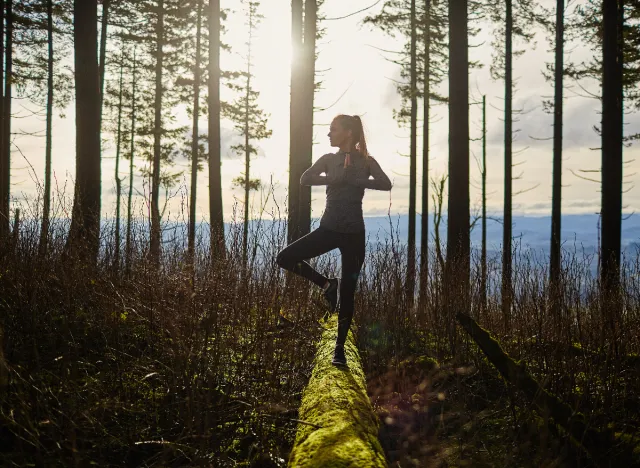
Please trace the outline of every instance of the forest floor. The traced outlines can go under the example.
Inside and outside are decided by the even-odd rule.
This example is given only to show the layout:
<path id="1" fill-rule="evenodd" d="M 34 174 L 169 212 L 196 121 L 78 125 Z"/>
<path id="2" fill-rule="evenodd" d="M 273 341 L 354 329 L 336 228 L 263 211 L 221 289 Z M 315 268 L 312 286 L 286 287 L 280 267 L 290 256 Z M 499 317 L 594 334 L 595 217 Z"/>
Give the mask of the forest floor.
<path id="1" fill-rule="evenodd" d="M 108 255 L 95 268 L 72 268 L 63 262 L 61 239 L 47 260 L 38 257 L 35 238 L 26 237 L 12 252 L 0 252 L 0 323 L 9 377 L 0 392 L 0 466 L 154 466 L 285 467 L 295 439 L 300 401 L 311 372 L 325 308 L 319 290 L 299 281 L 291 282 L 291 294 L 285 294 L 279 267 L 270 264 L 242 271 L 238 248 L 225 264 L 214 266 L 199 258 L 196 273 L 185 267 L 181 250 L 167 251 L 161 270 L 147 265 L 141 251 L 130 272 L 114 271 Z M 370 399 L 380 421 L 379 438 L 391 467 L 589 467 L 595 465 L 569 436 L 536 411 L 517 389 L 504 381 L 475 344 L 443 311 L 441 275 L 436 258 L 428 301 L 418 315 L 404 306 L 404 267 L 392 245 L 369 255 L 369 267 L 359 282 L 353 330 L 365 373 Z M 637 269 L 625 273 L 625 310 L 613 328 L 600 311 L 596 280 L 588 279 L 588 265 L 568 259 L 564 316 L 551 315 L 543 265 L 514 270 L 516 297 L 510 324 L 506 327 L 498 302 L 492 297 L 480 323 L 494 334 L 513 358 L 522 361 L 544 388 L 583 414 L 590 426 L 632 435 L 640 433 L 640 276 Z M 265 244 L 267 258 L 273 258 L 283 240 Z M 283 310 L 294 326 L 282 329 L 276 319 Z M 473 301 L 478 301 L 477 278 L 473 279 Z"/>

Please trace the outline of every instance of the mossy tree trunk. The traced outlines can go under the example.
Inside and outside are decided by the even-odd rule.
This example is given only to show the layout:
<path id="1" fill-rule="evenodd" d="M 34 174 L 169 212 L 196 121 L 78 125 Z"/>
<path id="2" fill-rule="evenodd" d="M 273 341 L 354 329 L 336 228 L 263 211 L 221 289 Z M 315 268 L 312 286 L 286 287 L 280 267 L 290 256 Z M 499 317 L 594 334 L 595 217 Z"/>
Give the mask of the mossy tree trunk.
<path id="1" fill-rule="evenodd" d="M 333 366 L 331 362 L 336 338 L 337 326 L 337 318 L 335 314 L 327 323 L 318 347 L 311 378 L 303 394 L 299 417 L 304 423 L 299 424 L 295 443 L 289 459 L 289 467 L 387 467 L 382 448 L 378 440 L 378 421 L 367 394 L 364 374 L 359 354 L 354 343 L 353 335 L 349 333 L 344 347 L 349 368 Z"/>
<path id="2" fill-rule="evenodd" d="M 573 442 L 591 456 L 598 466 L 615 466 L 636 467 L 640 466 L 640 443 L 636 437 L 628 434 L 618 433 L 608 429 L 599 430 L 590 426 L 583 414 L 575 411 L 568 405 L 541 387 L 528 371 L 524 362 L 516 362 L 503 350 L 499 342 L 494 338 L 474 320 L 466 314 L 457 314 L 458 321 L 466 331 L 474 340 L 490 361 L 498 370 L 504 379 L 521 391 L 543 417 L 550 417 L 570 435 Z"/>

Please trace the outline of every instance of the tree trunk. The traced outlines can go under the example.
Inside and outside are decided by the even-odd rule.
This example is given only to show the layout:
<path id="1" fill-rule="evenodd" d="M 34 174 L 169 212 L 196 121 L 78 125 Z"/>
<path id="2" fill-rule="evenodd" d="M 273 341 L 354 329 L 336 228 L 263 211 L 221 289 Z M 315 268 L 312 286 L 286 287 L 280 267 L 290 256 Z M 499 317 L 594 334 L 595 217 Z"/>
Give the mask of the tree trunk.
<path id="1" fill-rule="evenodd" d="M 120 67 L 119 89 L 118 102 L 117 135 L 116 149 L 115 170 L 116 194 L 115 246 L 114 269 L 117 273 L 120 268 L 120 247 L 121 243 L 120 228 L 121 196 L 121 187 L 122 181 L 119 176 L 119 165 L 121 152 L 122 132 L 122 119 L 123 97 L 123 93 L 124 59 L 123 55 Z"/>
<path id="2" fill-rule="evenodd" d="M 11 119 L 12 97 L 12 75 L 13 53 L 13 25 L 12 0 L 9 0 L 6 4 L 6 29 L 5 34 L 6 38 L 5 61 L 4 101 L 2 110 L 3 118 L 1 131 L 3 135 L 2 140 L 2 146 L 0 149 L 0 239 L 6 238 L 10 230 L 10 181 Z"/>
<path id="3" fill-rule="evenodd" d="M 193 122 L 192 137 L 192 155 L 191 184 L 188 242 L 188 256 L 191 263 L 194 261 L 195 247 L 196 206 L 197 190 L 197 180 L 199 149 L 199 132 L 198 123 L 200 111 L 199 107 L 200 103 L 200 89 L 201 33 L 201 23 L 203 0 L 199 0 L 197 8 L 196 55 L 195 61 L 194 80 Z"/>
<path id="4" fill-rule="evenodd" d="M 249 213 L 250 177 L 250 157 L 251 153 L 250 149 L 250 103 L 251 81 L 251 61 L 253 28 L 254 28 L 253 8 L 249 6 L 249 33 L 247 63 L 247 79 L 246 84 L 244 124 L 245 150 L 245 192 L 244 215 L 242 255 L 242 261 L 243 271 L 246 271 L 248 252 L 248 235 Z"/>
<path id="5" fill-rule="evenodd" d="M 445 282 L 447 288 L 451 285 L 456 285 L 455 290 L 447 291 L 450 306 L 456 311 L 468 310 L 470 255 L 469 218 L 469 119 L 468 76 L 468 42 L 467 19 L 467 1 L 449 2 L 450 34 L 449 45 L 450 62 L 449 77 L 449 167 L 448 220 L 447 255 Z M 454 315 L 450 313 L 448 318 L 450 339 L 455 339 Z"/>
<path id="6" fill-rule="evenodd" d="M 299 227 L 300 211 L 299 205 L 301 188 L 300 183 L 300 178 L 304 169 L 301 160 L 302 151 L 301 138 L 302 127 L 301 122 L 301 106 L 303 90 L 302 81 L 301 57 L 302 45 L 302 16 L 303 4 L 302 0 L 292 0 L 292 45 L 291 78 L 290 119 L 290 158 L 288 204 L 288 217 L 287 242 L 291 243 L 300 237 Z"/>
<path id="7" fill-rule="evenodd" d="M 300 85 L 303 89 L 300 103 L 302 124 L 300 130 L 300 144 L 299 161 L 301 172 L 312 165 L 313 143 L 313 123 L 314 111 L 315 77 L 316 32 L 317 20 L 317 0 L 306 0 L 304 10 L 304 35 L 302 65 L 303 81 Z M 310 232 L 311 222 L 311 186 L 299 186 L 299 192 L 297 234 L 300 237 Z"/>
<path id="8" fill-rule="evenodd" d="M 104 99 L 104 88 L 106 65 L 106 54 L 108 26 L 108 18 L 111 0 L 103 0 L 102 5 L 102 17 L 101 21 L 100 44 L 99 69 L 100 77 L 100 101 L 99 105 L 100 109 L 100 128 L 102 132 L 102 115 Z"/>
<path id="9" fill-rule="evenodd" d="M 53 36 L 53 0 L 47 0 L 47 21 L 48 43 L 47 102 L 46 110 L 45 161 L 44 191 L 43 198 L 43 212 L 39 244 L 39 252 L 41 256 L 45 256 L 48 249 L 48 244 L 50 224 L 51 180 L 52 150 L 52 125 L 53 109 L 54 87 L 54 59 Z"/>
<path id="10" fill-rule="evenodd" d="M 620 269 L 622 200 L 623 153 L 622 148 L 623 126 L 623 101 L 622 78 L 623 65 L 622 50 L 622 1 L 603 1 L 603 60 L 602 97 L 602 198 L 601 205 L 602 226 L 601 265 L 601 282 L 607 315 L 613 325 L 620 312 L 620 304 L 618 296 Z"/>
<path id="11" fill-rule="evenodd" d="M 416 243 L 415 235 L 416 227 L 416 169 L 417 151 L 416 147 L 417 139 L 417 94 L 416 45 L 417 41 L 416 22 L 416 0 L 411 0 L 410 20 L 411 24 L 410 68 L 411 104 L 410 115 L 410 166 L 408 228 L 408 243 L 407 274 L 405 288 L 405 293 L 408 310 L 412 307 L 414 301 L 415 283 L 415 271 Z"/>
<path id="12" fill-rule="evenodd" d="M 84 262 L 90 265 L 96 264 L 99 247 L 101 178 L 100 136 L 99 75 L 97 51 L 97 0 L 74 0 L 74 34 L 75 66 L 76 112 L 76 178 L 72 219 L 68 241 L 67 250 L 79 255 Z"/>
<path id="13" fill-rule="evenodd" d="M 487 311 L 487 249 L 486 206 L 486 180 L 487 176 L 486 155 L 486 96 L 483 95 L 482 106 L 482 192 L 482 229 L 481 252 L 481 283 L 480 287 L 481 301 L 481 310 L 484 315 Z"/>
<path id="14" fill-rule="evenodd" d="M 562 149 L 563 127 L 563 82 L 564 24 L 564 0 L 557 0 L 556 13 L 556 36 L 554 98 L 554 129 L 553 162 L 552 205 L 550 260 L 550 291 L 553 314 L 556 318 L 560 315 L 561 303 L 560 275 L 561 271 L 561 211 L 562 189 Z"/>
<path id="15" fill-rule="evenodd" d="M 7 239 L 9 232 L 9 214 L 8 210 L 4 205 L 4 196 L 5 190 L 3 185 L 5 178 L 4 174 L 5 168 L 5 163 L 2 154 L 2 148 L 4 148 L 4 137 L 3 133 L 4 125 L 4 74 L 0 72 L 0 241 Z M 4 57 L 5 53 L 4 40 L 5 28 L 4 30 L 5 8 L 5 0 L 0 0 L 0 67 L 4 62 Z"/>
<path id="16" fill-rule="evenodd" d="M 345 350 L 349 360 L 348 371 L 330 364 L 337 337 L 338 322 L 334 315 L 323 328 L 322 334 L 318 342 L 313 371 L 303 394 L 298 416 L 300 421 L 287 466 L 300 467 L 356 466 L 371 468 L 381 468 L 387 466 L 383 449 L 378 439 L 379 421 L 373 410 L 366 388 L 365 374 L 353 333 L 349 332 L 345 342 Z M 340 427 L 340 436 L 336 437 L 336 427 Z"/>
<path id="17" fill-rule="evenodd" d="M 504 143 L 505 147 L 504 178 L 504 214 L 503 237 L 502 268 L 502 287 L 501 294 L 504 325 L 508 330 L 510 321 L 512 297 L 512 84 L 512 0 L 506 0 L 505 71 L 505 120 Z"/>
<path id="18" fill-rule="evenodd" d="M 430 50 L 431 46 L 430 42 L 431 0 L 425 0 L 425 25 L 424 40 L 425 44 L 424 61 L 424 91 L 423 110 L 424 118 L 423 123 L 422 186 L 421 244 L 420 253 L 421 251 L 419 303 L 425 305 L 428 285 L 428 240 L 429 201 L 428 197 L 429 177 L 429 149 L 430 105 Z"/>
<path id="19" fill-rule="evenodd" d="M 159 201 L 160 172 L 162 123 L 162 105 L 163 89 L 162 85 L 164 30 L 164 0 L 158 0 L 158 6 L 156 28 L 156 52 L 155 75 L 155 104 L 153 160 L 151 196 L 151 223 L 150 254 L 151 260 L 155 265 L 159 264 L 160 258 L 160 245 L 161 241 L 160 224 Z"/>
<path id="20" fill-rule="evenodd" d="M 209 175 L 210 231 L 211 253 L 212 257 L 224 258 L 226 252 L 224 234 L 223 210 L 221 180 L 220 118 L 220 0 L 209 0 L 210 17 L 209 22 L 209 45 L 208 124 Z"/>
<path id="21" fill-rule="evenodd" d="M 132 85 L 131 108 L 131 132 L 130 151 L 129 174 L 129 187 L 127 205 L 127 221 L 125 254 L 126 270 L 128 275 L 131 270 L 132 242 L 131 236 L 132 222 L 132 204 L 134 172 L 135 139 L 136 123 L 136 71 L 137 66 L 136 57 L 136 50 L 134 46 L 132 68 Z"/>

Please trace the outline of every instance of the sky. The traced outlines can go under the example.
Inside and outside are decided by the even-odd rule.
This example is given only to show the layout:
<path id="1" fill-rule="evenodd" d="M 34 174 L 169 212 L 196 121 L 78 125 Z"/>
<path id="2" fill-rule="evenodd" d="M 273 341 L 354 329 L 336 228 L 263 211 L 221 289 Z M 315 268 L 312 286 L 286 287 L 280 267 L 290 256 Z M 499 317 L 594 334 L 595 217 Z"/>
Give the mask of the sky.
<path id="1" fill-rule="evenodd" d="M 330 120 L 339 113 L 358 114 L 363 120 L 370 152 L 393 181 L 391 192 L 367 190 L 363 202 L 364 216 L 407 214 L 409 202 L 409 129 L 399 126 L 393 118 L 393 110 L 401 107 L 394 80 L 401 80 L 399 66 L 391 62 L 392 56 L 377 49 L 401 50 L 406 37 L 392 38 L 362 22 L 364 16 L 381 10 L 382 1 L 368 10 L 345 19 L 323 21 L 326 35 L 318 44 L 317 78 L 323 83 L 315 98 L 313 161 L 336 149 L 329 147 L 327 135 Z M 266 201 L 263 217 L 286 218 L 289 150 L 290 1 L 262 0 L 260 10 L 264 17 L 259 27 L 253 53 L 256 90 L 260 91 L 259 104 L 267 114 L 272 137 L 258 143 L 259 155 L 251 162 L 251 177 L 261 178 L 266 190 L 273 182 L 273 197 L 267 197 L 267 190 L 253 194 L 251 208 L 254 217 L 260 216 L 260 207 Z M 521 163 L 514 171 L 514 193 L 523 192 L 514 197 L 514 215 L 549 216 L 551 208 L 552 140 L 540 140 L 552 136 L 552 116 L 542 111 L 542 100 L 553 96 L 552 86 L 543 79 L 542 71 L 553 58 L 547 39 L 539 32 L 533 42 L 515 45 L 527 49 L 514 63 L 514 77 L 517 81 L 513 108 L 526 110 L 515 122 L 514 161 Z M 580 169 L 600 169 L 599 138 L 592 128 L 599 123 L 600 102 L 596 99 L 578 96 L 582 91 L 575 83 L 567 82 L 565 91 L 563 193 L 562 206 L 564 214 L 597 213 L 600 208 L 599 184 L 583 180 L 572 174 Z M 470 102 L 487 97 L 487 210 L 499 218 L 502 214 L 504 162 L 503 82 L 490 80 L 488 65 L 492 56 L 491 38 L 494 32 L 490 25 L 483 24 L 479 35 L 471 40 L 470 58 L 487 64 L 483 69 L 470 71 Z M 14 148 L 12 154 L 12 195 L 16 204 L 23 206 L 36 197 L 44 174 L 44 138 L 36 135 L 44 129 L 44 119 L 32 116 L 14 120 Z M 55 117 L 53 136 L 54 206 L 59 216 L 65 214 L 61 200 L 71 206 L 75 168 L 75 139 L 74 106 L 72 102 L 64 112 L 65 118 Z M 241 220 L 244 190 L 232 187 L 231 180 L 244 170 L 244 158 L 233 154 L 229 148 L 238 137 L 231 123 L 222 121 L 222 179 L 225 221 Z M 439 105 L 432 108 L 430 177 L 446 176 L 448 152 L 448 119 L 446 106 Z M 231 9 L 225 40 L 234 51 L 221 57 L 222 68 L 233 69 L 241 65 L 247 33 L 238 0 L 221 0 L 222 7 Z M 640 150 L 633 146 L 624 150 L 626 192 L 622 195 L 625 212 L 632 212 L 640 207 Z M 104 146 L 102 169 L 102 208 L 104 217 L 113 217 L 115 208 L 114 143 L 108 142 Z M 171 191 L 166 219 L 186 219 L 190 162 L 181 158 L 173 170 L 185 170 L 180 185 Z M 326 0 L 321 10 L 327 18 L 340 17 L 371 5 L 375 0 Z M 480 210 L 480 173 L 475 157 L 480 157 L 480 142 L 471 142 L 471 211 Z M 206 170 L 199 174 L 197 211 L 200 222 L 208 219 L 208 179 Z M 592 53 L 586 45 L 578 42 L 567 48 L 565 60 L 588 60 Z M 321 217 L 325 202 L 325 187 L 312 187 L 312 217 Z M 480 106 L 471 106 L 470 123 L 471 138 L 481 136 Z M 640 115 L 625 115 L 626 133 L 640 129 Z M 142 177 L 135 180 L 138 208 L 144 213 Z M 581 83 L 591 93 L 599 94 L 597 83 Z M 16 101 L 13 109 L 26 109 L 32 107 L 27 101 Z M 183 108 L 176 111 L 180 121 L 190 122 Z M 422 180 L 422 164 L 418 162 L 418 181 Z M 445 79 L 440 91 L 446 94 L 448 86 Z M 126 164 L 121 164 L 121 178 L 126 175 Z M 206 130 L 206 121 L 203 117 L 200 127 Z M 419 195 L 416 210 L 422 212 Z M 222 97 L 233 97 L 223 89 Z M 421 155 L 421 135 L 417 153 Z"/>

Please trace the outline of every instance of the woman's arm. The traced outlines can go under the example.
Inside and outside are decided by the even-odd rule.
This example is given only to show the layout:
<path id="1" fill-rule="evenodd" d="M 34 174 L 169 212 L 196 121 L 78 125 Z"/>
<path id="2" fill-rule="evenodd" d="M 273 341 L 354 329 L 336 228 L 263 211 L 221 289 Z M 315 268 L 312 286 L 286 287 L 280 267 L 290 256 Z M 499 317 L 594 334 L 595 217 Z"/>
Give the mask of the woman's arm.
<path id="1" fill-rule="evenodd" d="M 368 161 L 370 170 L 370 174 L 374 179 L 367 178 L 365 179 L 354 179 L 351 183 L 359 187 L 378 190 L 388 191 L 392 189 L 392 184 L 390 180 L 378 163 L 373 157 L 369 156 Z"/>
<path id="2" fill-rule="evenodd" d="M 327 185 L 328 180 L 326 176 L 320 175 L 322 173 L 326 174 L 327 170 L 326 160 L 326 155 L 323 155 L 310 167 L 303 173 L 300 179 L 300 185 L 306 186 Z"/>

